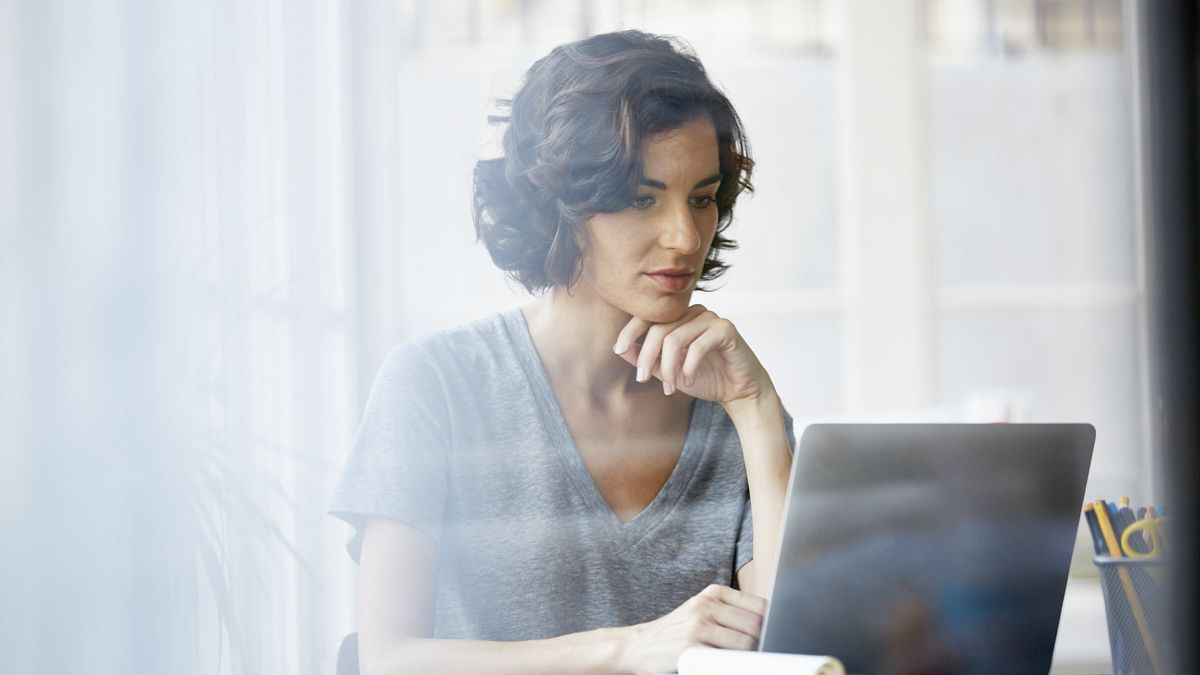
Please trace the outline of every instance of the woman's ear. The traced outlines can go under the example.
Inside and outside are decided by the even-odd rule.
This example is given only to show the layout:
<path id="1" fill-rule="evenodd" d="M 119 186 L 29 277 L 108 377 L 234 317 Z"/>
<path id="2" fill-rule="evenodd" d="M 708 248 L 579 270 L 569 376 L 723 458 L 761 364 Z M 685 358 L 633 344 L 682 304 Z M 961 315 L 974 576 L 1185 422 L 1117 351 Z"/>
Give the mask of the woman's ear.
<path id="1" fill-rule="evenodd" d="M 587 256 L 590 227 L 589 228 L 590 219 L 582 223 L 570 226 L 571 233 L 570 235 L 575 245 L 576 254 L 574 257 L 574 268 L 570 275 L 570 282 L 565 287 L 568 294 L 569 295 L 583 273 L 585 255 Z"/>
<path id="2" fill-rule="evenodd" d="M 583 227 L 570 224 L 560 220 L 546 254 L 544 269 L 551 285 L 565 287 L 569 290 L 582 272 L 582 263 L 586 242 L 586 233 L 581 234 Z"/>
<path id="3" fill-rule="evenodd" d="M 590 219 L 571 227 L 573 238 L 578 252 L 577 265 L 582 268 L 583 257 L 586 250 L 590 235 Z"/>

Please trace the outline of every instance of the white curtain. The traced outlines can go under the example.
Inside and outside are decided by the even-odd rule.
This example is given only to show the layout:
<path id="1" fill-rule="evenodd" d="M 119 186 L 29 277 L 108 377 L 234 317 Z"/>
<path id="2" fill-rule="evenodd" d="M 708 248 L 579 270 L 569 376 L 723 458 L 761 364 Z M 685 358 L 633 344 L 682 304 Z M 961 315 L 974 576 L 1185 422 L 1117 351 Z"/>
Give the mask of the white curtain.
<path id="1" fill-rule="evenodd" d="M 394 132 L 354 124 L 348 76 L 354 27 L 343 5 L 316 0 L 118 1 L 8 1 L 0 3 L 0 191 L 0 431 L 4 447 L 0 478 L 4 554 L 0 561 L 0 673 L 279 673 L 331 671 L 336 639 L 352 628 L 353 572 L 341 547 L 342 530 L 322 512 L 361 407 L 359 374 L 375 367 L 353 361 L 365 323 L 355 291 L 364 275 L 350 202 L 355 138 L 387 139 Z M 386 127 L 386 115 L 368 115 L 365 120 Z"/>

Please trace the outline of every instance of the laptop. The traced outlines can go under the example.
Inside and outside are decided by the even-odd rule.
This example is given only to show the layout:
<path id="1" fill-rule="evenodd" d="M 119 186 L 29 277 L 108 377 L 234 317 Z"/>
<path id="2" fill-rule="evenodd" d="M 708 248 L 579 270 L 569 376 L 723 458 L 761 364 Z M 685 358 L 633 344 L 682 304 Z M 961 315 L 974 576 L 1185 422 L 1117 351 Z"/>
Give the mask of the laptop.
<path id="1" fill-rule="evenodd" d="M 759 650 L 836 656 L 853 673 L 1045 674 L 1049 671 L 1095 438 L 1095 429 L 1089 424 L 814 424 L 804 431 L 793 461 L 777 574 Z"/>

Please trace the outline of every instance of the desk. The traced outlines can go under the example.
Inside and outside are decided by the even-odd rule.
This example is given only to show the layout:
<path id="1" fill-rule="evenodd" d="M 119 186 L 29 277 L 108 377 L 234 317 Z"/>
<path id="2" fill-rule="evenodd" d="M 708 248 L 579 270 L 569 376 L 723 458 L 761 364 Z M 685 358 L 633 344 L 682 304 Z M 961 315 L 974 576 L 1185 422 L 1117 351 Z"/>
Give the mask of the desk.
<path id="1" fill-rule="evenodd" d="M 1050 675 L 1096 675 L 1113 673 L 1102 592 L 1098 578 L 1070 578 L 1067 585 Z"/>

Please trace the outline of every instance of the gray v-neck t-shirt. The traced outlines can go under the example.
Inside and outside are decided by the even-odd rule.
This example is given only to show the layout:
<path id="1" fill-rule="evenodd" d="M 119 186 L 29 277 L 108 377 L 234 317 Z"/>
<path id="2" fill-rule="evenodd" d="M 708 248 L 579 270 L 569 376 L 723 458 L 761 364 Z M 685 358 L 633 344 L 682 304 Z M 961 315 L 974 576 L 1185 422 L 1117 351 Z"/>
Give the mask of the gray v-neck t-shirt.
<path id="1" fill-rule="evenodd" d="M 434 637 L 497 640 L 537 639 L 598 628 L 645 622 L 670 612 L 710 583 L 734 585 L 735 571 L 752 559 L 752 532 L 747 482 L 739 441 L 732 423 L 718 403 L 695 399 L 683 451 L 665 484 L 645 510 L 623 524 L 602 497 L 574 443 L 519 307 L 394 348 L 383 364 L 372 387 L 362 422 L 331 502 L 329 512 L 356 527 L 347 549 L 357 561 L 363 525 L 370 516 L 407 522 L 429 534 L 439 546 Z M 790 416 L 785 414 L 789 444 L 795 448 Z"/>

